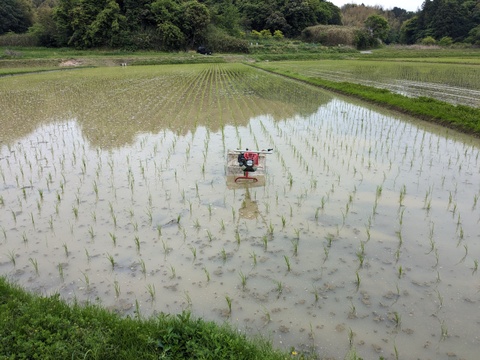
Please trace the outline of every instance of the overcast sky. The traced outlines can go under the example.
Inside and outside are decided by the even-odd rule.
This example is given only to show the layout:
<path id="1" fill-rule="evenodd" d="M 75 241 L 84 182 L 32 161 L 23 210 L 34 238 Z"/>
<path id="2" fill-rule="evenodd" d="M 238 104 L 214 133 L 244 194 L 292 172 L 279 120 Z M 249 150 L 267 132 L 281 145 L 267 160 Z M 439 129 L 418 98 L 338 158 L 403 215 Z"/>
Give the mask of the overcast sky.
<path id="1" fill-rule="evenodd" d="M 423 4 L 424 0 L 405 0 L 401 1 L 393 0 L 327 0 L 339 7 L 343 6 L 345 4 L 352 4 L 350 3 L 359 4 L 363 4 L 369 6 L 373 6 L 378 5 L 382 6 L 385 10 L 390 9 L 394 7 L 398 7 L 404 9 L 408 11 L 416 11 L 421 8 L 422 4 Z"/>

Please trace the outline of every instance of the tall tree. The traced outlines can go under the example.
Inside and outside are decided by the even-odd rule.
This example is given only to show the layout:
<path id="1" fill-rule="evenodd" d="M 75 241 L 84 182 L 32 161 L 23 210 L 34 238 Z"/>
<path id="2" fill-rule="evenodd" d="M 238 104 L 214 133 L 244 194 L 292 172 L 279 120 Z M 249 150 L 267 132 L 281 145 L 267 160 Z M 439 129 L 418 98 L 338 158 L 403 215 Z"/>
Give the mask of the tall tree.
<path id="1" fill-rule="evenodd" d="M 196 45 L 203 40 L 207 27 L 210 22 L 210 14 L 207 7 L 195 0 L 191 0 L 193 1 L 188 1 L 182 4 L 181 8 L 182 18 L 182 24 L 181 28 L 186 38 L 188 44 L 192 47 Z"/>
<path id="2" fill-rule="evenodd" d="M 0 35 L 9 32 L 21 33 L 26 32 L 33 23 L 34 16 L 33 9 L 33 5 L 30 0 L 0 0 Z"/>
<path id="3" fill-rule="evenodd" d="M 389 28 L 388 21 L 384 17 L 375 14 L 368 17 L 365 21 L 364 25 L 374 38 L 384 41 L 387 37 Z"/>

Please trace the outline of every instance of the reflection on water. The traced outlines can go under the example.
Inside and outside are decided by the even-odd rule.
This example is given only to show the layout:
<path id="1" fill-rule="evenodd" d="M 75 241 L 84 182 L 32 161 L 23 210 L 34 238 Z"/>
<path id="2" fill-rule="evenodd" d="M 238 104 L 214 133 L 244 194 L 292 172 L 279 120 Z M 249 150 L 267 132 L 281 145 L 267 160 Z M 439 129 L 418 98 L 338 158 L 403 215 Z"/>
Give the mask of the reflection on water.
<path id="1" fill-rule="evenodd" d="M 246 126 L 250 118 L 267 114 L 279 119 L 299 113 L 307 115 L 315 112 L 319 105 L 331 100 L 327 94 L 314 91 L 309 87 L 236 64 L 201 65 L 177 66 L 133 67 L 126 69 L 111 68 L 89 69 L 69 73 L 63 72 L 0 79 L 0 126 L 2 130 L 2 141 L 9 142 L 28 134 L 41 124 L 48 123 L 53 120 L 75 118 L 82 129 L 82 133 L 92 145 L 112 148 L 132 143 L 136 135 L 145 132 L 157 133 L 166 128 L 183 135 L 194 131 L 199 126 L 205 126 L 215 132 L 227 124 Z"/>
<path id="2" fill-rule="evenodd" d="M 44 294 L 58 292 L 68 300 L 97 302 L 122 314 L 149 316 L 159 311 L 174 312 L 190 309 L 194 315 L 221 322 L 226 321 L 246 332 L 266 334 L 280 348 L 315 349 L 321 356 L 342 359 L 353 345 L 361 358 L 427 358 L 475 358 L 479 344 L 478 332 L 480 296 L 477 266 L 480 255 L 480 184 L 480 142 L 437 127 L 431 127 L 314 92 L 316 97 L 325 96 L 313 112 L 303 116 L 295 113 L 294 106 L 285 105 L 274 115 L 261 115 L 217 128 L 198 124 L 180 131 L 175 127 L 127 129 L 129 141 L 100 146 L 107 138 L 98 143 L 84 118 L 38 123 L 31 132 L 19 131 L 0 147 L 0 273 L 31 290 Z M 267 173 L 261 186 L 231 186 L 225 175 L 225 156 L 228 148 L 258 147 L 275 148 L 268 160 Z M 252 108 L 261 108 L 266 100 L 251 94 Z M 117 131 L 115 122 L 110 122 L 112 134 Z"/>

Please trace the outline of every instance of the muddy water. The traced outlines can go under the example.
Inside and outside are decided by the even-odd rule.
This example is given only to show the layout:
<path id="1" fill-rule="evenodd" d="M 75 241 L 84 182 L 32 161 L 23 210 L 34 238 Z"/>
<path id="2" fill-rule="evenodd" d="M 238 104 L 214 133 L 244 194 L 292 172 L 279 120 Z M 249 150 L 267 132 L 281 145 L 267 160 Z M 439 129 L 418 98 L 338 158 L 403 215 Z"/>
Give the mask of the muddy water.
<path id="1" fill-rule="evenodd" d="M 475 358 L 479 344 L 480 275 L 476 269 L 480 255 L 480 142 L 440 128 L 336 98 L 312 88 L 285 82 L 284 87 L 298 91 L 297 100 L 265 95 L 246 81 L 243 90 L 224 87 L 223 96 L 234 90 L 245 110 L 236 112 L 235 103 L 223 102 L 212 96 L 211 102 L 224 106 L 217 119 L 221 125 L 211 126 L 202 118 L 178 131 L 170 120 L 154 129 L 144 124 L 142 112 L 138 113 L 137 131 L 119 133 L 118 122 L 94 122 L 101 112 L 92 105 L 79 117 L 36 121 L 28 106 L 16 110 L 26 118 L 32 117 L 33 130 L 22 124 L 15 135 L 3 134 L 0 155 L 0 273 L 30 290 L 43 294 L 60 293 L 66 300 L 99 303 L 124 315 L 150 316 L 161 311 L 174 313 L 186 310 L 210 320 L 229 323 L 248 334 L 264 334 L 279 348 L 315 351 L 325 357 L 342 359 L 351 347 L 363 358 L 420 358 L 424 359 Z M 225 156 L 229 147 L 274 147 L 274 151 L 267 159 L 267 174 L 258 184 L 240 185 L 225 176 Z M 301 111 L 305 97 L 310 99 L 310 111 Z M 235 123 L 226 121 L 235 112 Z M 248 75 L 263 76 L 253 69 Z M 51 111 L 40 107 L 39 114 Z M 274 114 L 268 109 L 276 103 Z"/>

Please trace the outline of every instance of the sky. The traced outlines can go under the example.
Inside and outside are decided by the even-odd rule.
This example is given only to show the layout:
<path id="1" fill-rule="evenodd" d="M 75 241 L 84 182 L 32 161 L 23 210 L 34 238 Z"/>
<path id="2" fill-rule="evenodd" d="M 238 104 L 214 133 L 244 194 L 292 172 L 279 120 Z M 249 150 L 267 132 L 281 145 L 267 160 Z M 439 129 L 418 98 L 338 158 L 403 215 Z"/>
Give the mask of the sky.
<path id="1" fill-rule="evenodd" d="M 398 7 L 404 9 L 408 11 L 416 11 L 421 8 L 422 4 L 423 4 L 424 0 L 405 0 L 401 1 L 395 0 L 327 0 L 330 2 L 339 7 L 343 6 L 343 5 L 352 3 L 357 4 L 363 4 L 369 6 L 373 6 L 378 5 L 382 6 L 386 10 L 391 9 L 394 7 Z"/>

